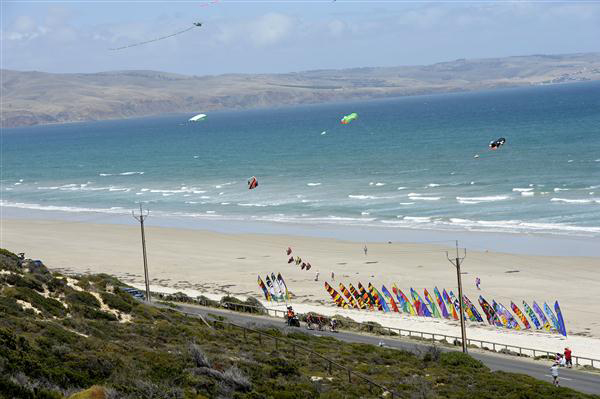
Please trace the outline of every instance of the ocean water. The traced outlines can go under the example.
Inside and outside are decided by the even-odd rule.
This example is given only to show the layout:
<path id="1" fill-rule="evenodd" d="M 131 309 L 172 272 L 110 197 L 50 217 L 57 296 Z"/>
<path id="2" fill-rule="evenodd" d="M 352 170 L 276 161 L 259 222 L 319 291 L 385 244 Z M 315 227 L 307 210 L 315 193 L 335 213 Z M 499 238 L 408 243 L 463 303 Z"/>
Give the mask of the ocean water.
<path id="1" fill-rule="evenodd" d="M 265 110 L 209 112 L 205 122 L 187 123 L 188 115 L 5 129 L 2 133 L 2 207 L 81 213 L 128 214 L 141 200 L 157 216 L 185 218 L 190 221 L 225 220 L 362 226 L 395 229 L 424 229 L 545 234 L 600 237 L 600 82 L 415 97 Z M 499 151 L 488 150 L 489 141 L 505 136 L 507 142 Z M 339 123 L 341 116 L 357 111 L 359 118 L 346 126 Z M 246 181 L 251 175 L 258 178 L 259 188 L 248 191 Z"/>

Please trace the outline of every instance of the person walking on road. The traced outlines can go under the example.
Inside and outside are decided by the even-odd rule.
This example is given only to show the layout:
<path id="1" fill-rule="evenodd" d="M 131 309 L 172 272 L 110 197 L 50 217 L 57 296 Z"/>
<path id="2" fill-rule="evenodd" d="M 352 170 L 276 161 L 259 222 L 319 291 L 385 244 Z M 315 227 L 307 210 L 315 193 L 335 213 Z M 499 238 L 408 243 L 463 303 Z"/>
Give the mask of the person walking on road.
<path id="1" fill-rule="evenodd" d="M 555 361 L 551 367 L 551 373 L 553 380 L 553 385 L 557 387 L 559 387 L 559 363 Z"/>
<path id="2" fill-rule="evenodd" d="M 570 348 L 565 348 L 564 352 L 565 364 L 568 368 L 572 368 L 572 350 L 571 352 Z"/>

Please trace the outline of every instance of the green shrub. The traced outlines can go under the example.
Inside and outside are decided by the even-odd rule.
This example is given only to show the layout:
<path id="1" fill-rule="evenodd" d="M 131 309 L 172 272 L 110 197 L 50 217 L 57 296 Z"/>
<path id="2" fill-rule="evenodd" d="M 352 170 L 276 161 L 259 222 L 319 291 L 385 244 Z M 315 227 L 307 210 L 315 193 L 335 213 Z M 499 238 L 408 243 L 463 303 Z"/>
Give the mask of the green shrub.
<path id="1" fill-rule="evenodd" d="M 80 305 L 97 308 L 101 308 L 101 305 L 94 295 L 84 291 L 76 291 L 74 290 L 66 296 L 66 300 L 69 304 L 76 305 L 74 306 Z"/>
<path id="2" fill-rule="evenodd" d="M 439 355 L 440 363 L 445 366 L 452 367 L 456 367 L 470 369 L 479 369 L 486 368 L 483 363 L 479 361 L 468 355 L 461 352 L 444 352 Z"/>
<path id="3" fill-rule="evenodd" d="M 5 291 L 8 296 L 28 302 L 34 307 L 41 311 L 46 316 L 50 315 L 57 317 L 61 317 L 66 314 L 66 310 L 62 304 L 62 303 L 52 298 L 46 298 L 30 288 L 24 287 L 14 287 Z"/>
<path id="4" fill-rule="evenodd" d="M 113 309 L 119 310 L 123 312 L 129 313 L 132 309 L 132 305 L 128 303 L 120 297 L 116 295 L 105 292 L 103 292 L 100 294 L 104 303 L 108 306 Z"/>

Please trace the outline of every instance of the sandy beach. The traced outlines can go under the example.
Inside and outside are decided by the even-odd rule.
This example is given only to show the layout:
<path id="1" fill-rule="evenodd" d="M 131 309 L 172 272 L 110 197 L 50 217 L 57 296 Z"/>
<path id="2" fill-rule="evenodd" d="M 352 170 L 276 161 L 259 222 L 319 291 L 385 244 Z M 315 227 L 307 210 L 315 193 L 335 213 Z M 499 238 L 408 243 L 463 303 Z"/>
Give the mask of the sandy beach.
<path id="1" fill-rule="evenodd" d="M 328 314 L 339 312 L 322 286 L 325 280 L 337 289 L 338 283 L 358 283 L 390 286 L 393 281 L 406 293 L 412 287 L 421 293 L 425 287 L 431 292 L 435 286 L 456 292 L 456 271 L 446 258 L 446 252 L 454 248 L 435 244 L 368 243 L 368 255 L 363 254 L 363 243 L 322 238 L 282 235 L 250 234 L 224 234 L 200 230 L 160 227 L 147 227 L 146 232 L 150 276 L 153 288 L 216 295 L 252 296 L 262 299 L 255 276 L 281 272 L 294 296 L 297 310 L 320 310 Z M 600 311 L 592 296 L 600 290 L 600 258 L 572 256 L 535 256 L 488 252 L 468 251 L 462 268 L 465 294 L 474 302 L 481 293 L 489 302 L 493 299 L 509 307 L 511 300 L 520 306 L 522 301 L 553 304 L 555 300 L 559 300 L 569 335 L 566 339 L 556 334 L 510 331 L 486 327 L 469 326 L 470 337 L 542 349 L 559 351 L 569 345 L 577 355 L 600 358 Z M 2 224 L 1 246 L 15 252 L 25 252 L 28 257 L 43 260 L 48 267 L 72 273 L 108 273 L 134 284 L 143 284 L 139 226 L 98 224 L 60 221 L 3 219 Z M 343 313 L 357 320 L 373 320 L 387 326 L 458 335 L 460 330 L 455 322 L 349 310 Z M 309 273 L 292 264 L 288 264 L 285 250 L 289 245 L 298 256 L 313 264 Z M 481 292 L 474 286 L 475 276 L 481 277 Z M 320 274 L 319 282 L 314 281 L 317 270 Z M 330 279 L 333 271 L 336 280 Z"/>

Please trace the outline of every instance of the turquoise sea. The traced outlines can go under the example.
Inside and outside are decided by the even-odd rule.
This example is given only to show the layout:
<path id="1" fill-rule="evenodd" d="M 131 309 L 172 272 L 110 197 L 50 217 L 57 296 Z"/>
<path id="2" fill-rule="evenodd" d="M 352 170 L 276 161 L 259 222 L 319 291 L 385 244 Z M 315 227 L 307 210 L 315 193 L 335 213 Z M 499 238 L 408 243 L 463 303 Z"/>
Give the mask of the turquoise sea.
<path id="1" fill-rule="evenodd" d="M 142 200 L 156 217 L 176 217 L 204 224 L 207 220 L 262 221 L 279 224 L 340 225 L 386 229 L 426 229 L 460 231 L 482 231 L 600 237 L 600 82 L 594 82 L 478 92 L 420 96 L 383 100 L 260 110 L 209 112 L 206 121 L 187 123 L 188 115 L 6 129 L 2 130 L 2 207 L 96 215 L 127 214 Z M 488 142 L 502 136 L 508 140 L 499 151 L 489 151 Z M 359 118 L 346 126 L 338 122 L 343 115 L 357 111 Z M 246 181 L 251 175 L 258 178 L 259 188 L 248 191 Z"/>

